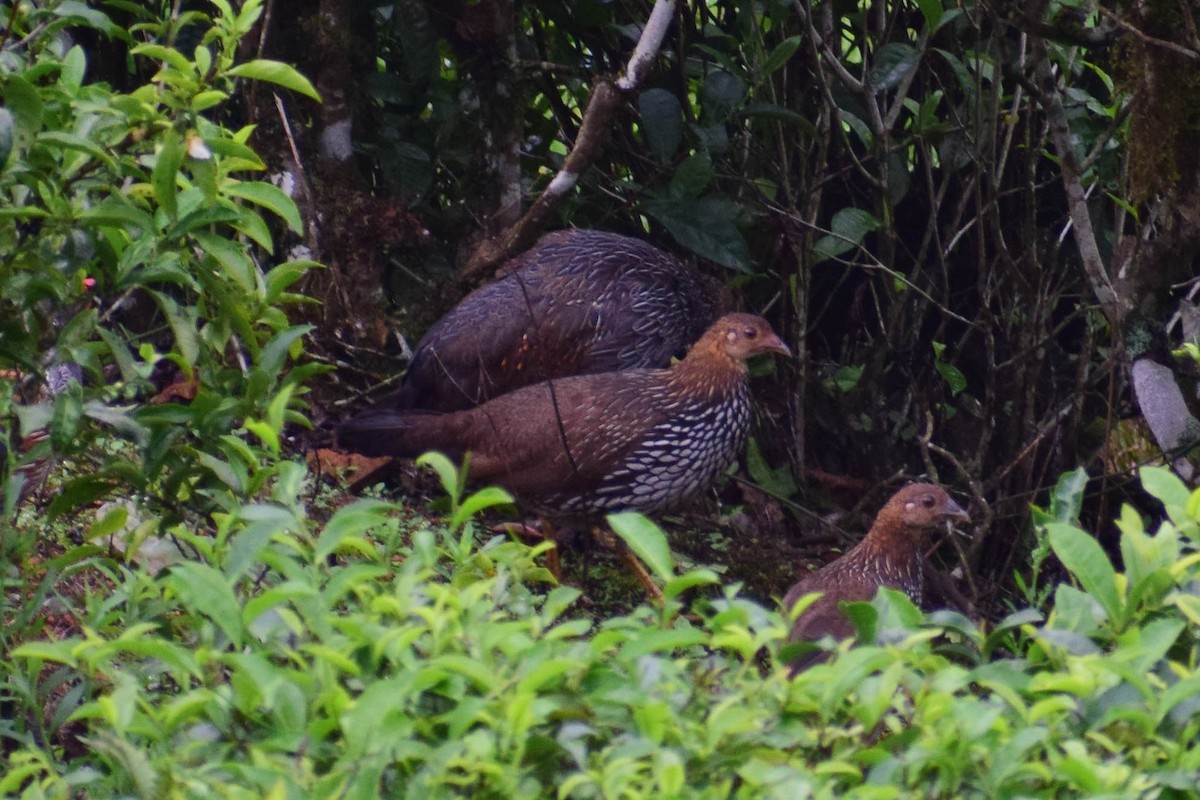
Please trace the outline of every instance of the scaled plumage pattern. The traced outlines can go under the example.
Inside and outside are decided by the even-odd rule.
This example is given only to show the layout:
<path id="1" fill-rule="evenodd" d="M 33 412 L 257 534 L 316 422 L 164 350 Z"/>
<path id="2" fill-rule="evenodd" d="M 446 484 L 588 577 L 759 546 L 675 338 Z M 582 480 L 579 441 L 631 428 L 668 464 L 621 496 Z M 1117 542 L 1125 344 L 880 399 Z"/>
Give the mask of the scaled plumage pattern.
<path id="1" fill-rule="evenodd" d="M 633 510 L 649 513 L 663 510 L 707 488 L 740 455 L 752 420 L 746 360 L 759 353 L 791 353 L 762 317 L 731 313 L 714 322 L 680 362 L 666 369 L 639 369 L 562 378 L 519 389 L 471 409 L 449 413 L 378 410 L 348 421 L 337 433 L 341 447 L 367 455 L 412 456 L 436 449 L 458 460 L 471 451 L 470 474 L 474 480 L 496 483 L 549 511 L 583 514 Z"/>
<path id="2" fill-rule="evenodd" d="M 30 455 L 51 437 L 47 428 L 38 428 L 26 434 L 17 442 L 16 465 L 14 472 L 21 477 L 12 508 L 20 507 L 29 496 L 40 490 L 56 465 L 56 459 L 49 453 L 37 456 Z M 78 364 L 58 362 L 48 367 L 43 374 L 44 383 L 43 400 L 51 400 L 64 391 L 72 384 L 82 380 L 82 369 Z M 8 486 L 18 485 L 11 480 L 0 485 L 0 511 L 5 507 Z M 4 442 L 0 440 L 0 461 L 8 461 L 8 452 Z"/>
<path id="3" fill-rule="evenodd" d="M 916 605 L 921 605 L 923 594 L 923 547 L 930 531 L 947 521 L 969 522 L 969 516 L 941 487 L 932 484 L 920 483 L 907 486 L 897 492 L 880 510 L 870 530 L 861 542 L 841 557 L 801 579 L 787 593 L 783 601 L 784 608 L 790 610 L 799 599 L 812 592 L 821 592 L 822 596 L 806 609 L 793 624 L 789 637 L 793 641 L 815 641 L 827 635 L 840 640 L 854 636 L 854 625 L 841 611 L 839 603 L 849 601 L 871 601 L 882 586 L 904 591 Z M 806 667 L 823 657 L 822 653 L 810 653 L 793 665 L 796 670 Z"/>
<path id="4" fill-rule="evenodd" d="M 507 263 L 504 276 L 471 293 L 429 329 L 416 348 L 400 389 L 387 403 L 395 407 L 449 411 L 468 408 L 521 387 L 556 377 L 648 367 L 665 367 L 718 317 L 718 284 L 672 256 L 640 240 L 604 231 L 566 230 L 545 235 L 533 248 Z"/>

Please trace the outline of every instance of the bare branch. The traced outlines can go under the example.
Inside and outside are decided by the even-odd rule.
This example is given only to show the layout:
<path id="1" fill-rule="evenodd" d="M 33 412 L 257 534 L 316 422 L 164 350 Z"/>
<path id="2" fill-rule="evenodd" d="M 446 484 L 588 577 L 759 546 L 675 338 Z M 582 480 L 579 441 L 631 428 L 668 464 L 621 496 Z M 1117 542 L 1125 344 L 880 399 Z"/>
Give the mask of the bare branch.
<path id="1" fill-rule="evenodd" d="M 498 235 L 480 243 L 457 277 L 460 282 L 468 282 L 530 246 L 536 239 L 544 224 L 578 182 L 580 176 L 592 162 L 608 135 L 613 117 L 624 96 L 636 90 L 646 68 L 656 56 L 676 10 L 675 0 L 657 0 L 654 8 L 626 68 L 626 74 L 617 80 L 601 79 L 595 84 L 576 139 L 559 171 L 521 218 Z"/>
<path id="2" fill-rule="evenodd" d="M 1052 60 L 1046 49 L 1045 40 L 1035 38 L 1032 42 L 1037 80 L 1027 85 L 1044 109 L 1049 125 L 1051 138 L 1057 153 L 1075 241 L 1087 280 L 1104 313 L 1114 328 L 1119 330 L 1130 306 L 1127 298 L 1120 297 L 1114 288 L 1100 252 L 1087 206 L 1087 194 L 1082 181 L 1082 169 L 1074 151 L 1066 111 L 1052 68 Z"/>

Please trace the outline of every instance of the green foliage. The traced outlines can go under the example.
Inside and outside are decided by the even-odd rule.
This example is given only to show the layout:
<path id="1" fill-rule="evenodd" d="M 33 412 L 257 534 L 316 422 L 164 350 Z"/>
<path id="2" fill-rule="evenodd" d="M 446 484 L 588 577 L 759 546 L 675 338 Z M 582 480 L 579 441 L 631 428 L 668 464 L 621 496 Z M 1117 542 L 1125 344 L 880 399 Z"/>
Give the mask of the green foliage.
<path id="1" fill-rule="evenodd" d="M 1030 508 L 1036 541 L 1029 557 L 1029 580 L 1019 570 L 1014 576 L 1015 583 L 1026 604 L 1033 608 L 1043 608 L 1053 590 L 1053 585 L 1042 585 L 1040 581 L 1041 569 L 1051 552 L 1048 536 L 1048 526 L 1055 523 L 1071 526 L 1077 525 L 1087 482 L 1087 472 L 1081 467 L 1061 476 L 1051 493 L 1049 509 L 1045 510 L 1035 505 Z"/>
<path id="2" fill-rule="evenodd" d="M 21 454 L 14 425 L 0 426 L 7 524 L 27 456 L 65 455 L 75 477 L 50 502 L 58 528 L 25 511 L 0 540 L 0 794 L 7 796 L 953 797 L 1192 796 L 1200 763 L 1197 525 L 1200 499 L 1163 470 L 1143 470 L 1142 485 L 1165 509 L 1152 528 L 1129 508 L 1120 516 L 1120 567 L 1078 523 L 1085 472 L 1065 475 L 1036 524 L 1032 569 L 1017 578 L 1026 604 L 989 629 L 949 612 L 924 616 L 894 591 L 848 607 L 861 641 L 789 681 L 786 619 L 700 569 L 680 574 L 661 530 L 640 516 L 616 515 L 609 523 L 663 584 L 666 604 L 597 622 L 571 587 L 552 587 L 535 548 L 482 534 L 475 515 L 511 499 L 495 488 L 467 494 L 462 468 L 427 457 L 448 492 L 445 527 L 408 519 L 400 506 L 364 500 L 323 518 L 303 466 L 283 458 L 285 424 L 303 424 L 304 332 L 283 313 L 308 262 L 278 262 L 279 238 L 302 224 L 293 201 L 257 174 L 265 166 L 227 102 L 251 79 L 314 97 L 310 83 L 275 60 L 238 61 L 238 44 L 263 10 L 259 0 L 164 9 L 118 0 L 102 7 L 135 20 L 126 31 L 98 9 L 72 0 L 25 0 L 0 9 L 0 367 L 36 377 L 54 359 L 80 363 L 87 380 L 40 404 L 0 391 L 0 417 L 25 431 L 48 425 L 50 437 Z M 1063 314 L 1086 291 L 1072 251 L 1060 246 L 1055 157 L 1037 137 L 1047 119 L 1011 63 L 1010 25 L 934 0 L 915 0 L 878 19 L 848 5 L 815 22 L 805 4 L 712 2 L 686 8 L 635 104 L 561 213 L 575 224 L 605 224 L 630 207 L 685 247 L 732 270 L 757 307 L 785 307 L 804 336 L 811 446 L 828 454 L 879 453 L 910 437 L 923 409 L 940 410 L 935 434 L 973 475 L 995 474 L 996 497 L 1042 473 L 1039 439 L 1089 366 L 1048 350 L 1107 332 Z M 480 131 L 506 130 L 464 80 L 498 70 L 440 38 L 432 4 L 410 1 L 372 7 L 384 44 L 368 61 L 375 141 L 363 143 L 380 179 L 449 242 L 475 223 Z M 521 64 L 565 65 L 502 96 L 518 112 L 524 185 L 536 190 L 560 167 L 595 75 L 624 62 L 641 7 L 590 2 L 519 5 Z M 1040 40 L 1061 84 L 1039 90 L 1062 98 L 1097 209 L 1138 210 L 1122 197 L 1124 107 L 1101 51 Z M 100 81 L 99 49 L 76 43 L 78 31 L 123 49 L 128 87 Z M 753 477 L 781 497 L 797 487 L 756 444 L 750 458 Z M 1054 556 L 1070 578 L 1056 587 L 1041 574 Z M 40 536 L 61 544 L 33 560 Z M 115 495 L 93 514 L 72 513 Z"/>
<path id="3" fill-rule="evenodd" d="M 786 620 L 726 587 L 682 610 L 680 593 L 668 591 L 667 606 L 596 622 L 579 611 L 577 589 L 531 590 L 544 579 L 530 548 L 502 537 L 462 539 L 466 518 L 449 527 L 409 526 L 393 504 L 366 500 L 343 507 L 320 527 L 300 500 L 302 466 L 285 464 L 270 501 L 241 506 L 227 516 L 214 540 L 174 531 L 197 548 L 197 557 L 158 574 L 92 557 L 112 586 L 75 604 L 81 632 L 61 640 L 33 636 L 9 642 L 1 735 L 8 742 L 0 794 L 67 798 L 85 778 L 92 796 L 351 797 L 864 797 L 917 795 L 950 797 L 1189 796 L 1200 764 L 1198 556 L 1193 553 L 1200 498 L 1158 472 L 1145 471 L 1143 483 L 1166 503 L 1169 517 L 1149 536 L 1132 511 L 1121 517 L 1124 574 L 1085 542 L 1087 534 L 1067 522 L 1051 522 L 1051 545 L 1082 587 L 1062 586 L 1045 623 L 1035 611 L 1019 611 L 988 632 L 950 611 L 925 617 L 900 593 L 885 590 L 872 604 L 853 604 L 862 643 L 790 679 L 779 661 Z M 456 469 L 434 459 L 459 509 L 487 507 L 500 497 L 491 490 L 464 496 Z M 634 517 L 612 518 L 628 542 L 662 536 L 651 523 Z M 672 571 L 669 554 L 651 568 L 666 579 Z"/>
<path id="4" fill-rule="evenodd" d="M 138 19 L 128 32 L 114 25 L 103 12 L 78 2 L 20 2 L 3 13 L 7 45 L 0 54 L 0 91 L 6 111 L 0 118 L 0 319 L 0 368 L 25 373 L 36 386 L 44 368 L 57 360 L 81 365 L 86 381 L 56 398 L 49 419 L 54 452 L 83 458 L 88 467 L 54 499 L 53 512 L 62 513 L 114 492 L 137 493 L 156 500 L 168 521 L 190 511 L 228 508 L 263 491 L 270 473 L 262 457 L 279 453 L 283 424 L 304 422 L 298 399 L 316 367 L 283 368 L 301 355 L 306 327 L 291 325 L 282 308 L 303 299 L 289 291 L 312 262 L 275 259 L 275 235 L 301 232 L 297 205 L 275 185 L 252 176 L 265 165 L 249 144 L 253 128 L 227 129 L 220 114 L 241 81 L 258 79 L 315 97 L 309 82 L 285 64 L 261 60 L 237 63 L 238 43 L 262 14 L 262 2 L 212 2 L 212 16 L 195 11 L 159 20 L 148 8 L 122 8 Z M 146 81 L 124 92 L 91 78 L 91 55 L 71 37 L 86 28 L 129 44 L 130 67 L 146 70 Z M 179 390 L 154 406 L 144 402 L 166 383 Z M 103 457 L 93 445 L 101 438 L 125 440 L 126 446 L 109 444 Z M 185 51 L 174 45 L 185 30 L 194 44 Z M 31 431 L 29 409 L 18 408 L 25 432 Z"/>

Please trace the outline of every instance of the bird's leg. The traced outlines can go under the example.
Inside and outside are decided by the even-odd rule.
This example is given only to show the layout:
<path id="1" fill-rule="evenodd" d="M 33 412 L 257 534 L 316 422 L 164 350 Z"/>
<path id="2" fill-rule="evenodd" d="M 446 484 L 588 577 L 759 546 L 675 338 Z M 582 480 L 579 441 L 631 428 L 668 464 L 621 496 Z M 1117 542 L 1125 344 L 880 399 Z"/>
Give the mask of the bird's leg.
<path id="1" fill-rule="evenodd" d="M 638 580 L 645 588 L 648 594 L 660 605 L 665 604 L 665 598 L 661 589 L 640 560 L 623 542 L 617 540 L 612 533 L 595 526 L 592 530 L 593 538 L 600 544 L 620 557 L 630 569 Z"/>

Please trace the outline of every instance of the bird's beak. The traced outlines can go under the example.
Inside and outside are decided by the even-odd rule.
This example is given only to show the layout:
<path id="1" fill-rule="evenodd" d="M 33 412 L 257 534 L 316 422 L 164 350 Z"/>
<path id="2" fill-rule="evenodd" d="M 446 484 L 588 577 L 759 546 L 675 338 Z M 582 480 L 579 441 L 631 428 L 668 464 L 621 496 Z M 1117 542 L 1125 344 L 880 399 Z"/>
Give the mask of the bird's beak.
<path id="1" fill-rule="evenodd" d="M 948 497 L 941 510 L 940 515 L 943 519 L 957 521 L 968 525 L 972 521 L 966 511 L 951 498 Z"/>
<path id="2" fill-rule="evenodd" d="M 777 334 L 771 333 L 770 336 L 763 340 L 759 345 L 757 349 L 761 352 L 770 352 L 790 357 L 792 354 L 790 350 L 784 343 Z"/>

